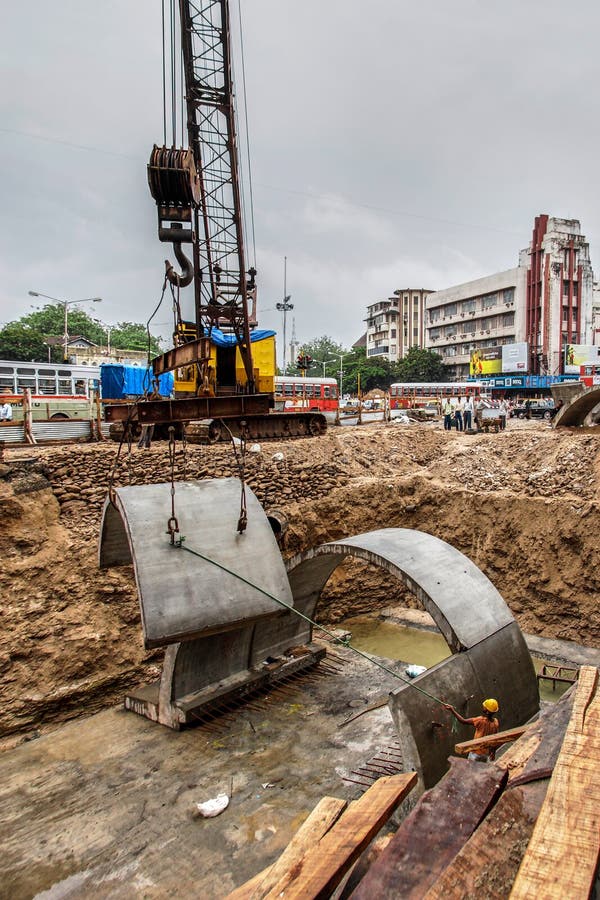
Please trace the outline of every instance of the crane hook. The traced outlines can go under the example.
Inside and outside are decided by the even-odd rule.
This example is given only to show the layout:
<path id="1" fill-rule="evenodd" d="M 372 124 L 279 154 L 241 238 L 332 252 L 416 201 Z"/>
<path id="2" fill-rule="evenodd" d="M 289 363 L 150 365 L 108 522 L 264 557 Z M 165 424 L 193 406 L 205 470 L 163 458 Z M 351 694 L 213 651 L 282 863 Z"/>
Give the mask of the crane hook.
<path id="1" fill-rule="evenodd" d="M 194 275 L 193 264 L 183 252 L 179 243 L 174 243 L 173 246 L 175 256 L 181 267 L 181 273 L 177 273 L 169 260 L 165 260 L 166 276 L 170 283 L 176 286 L 183 287 L 187 286 L 192 282 Z"/>

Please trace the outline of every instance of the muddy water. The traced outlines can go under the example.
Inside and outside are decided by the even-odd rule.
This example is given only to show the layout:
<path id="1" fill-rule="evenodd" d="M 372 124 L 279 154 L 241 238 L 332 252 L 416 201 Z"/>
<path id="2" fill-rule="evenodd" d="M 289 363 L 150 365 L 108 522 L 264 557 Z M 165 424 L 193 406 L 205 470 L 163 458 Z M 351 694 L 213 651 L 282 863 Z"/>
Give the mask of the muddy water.
<path id="1" fill-rule="evenodd" d="M 340 626 L 351 632 L 353 645 L 364 652 L 389 659 L 399 660 L 405 663 L 430 667 L 450 656 L 450 651 L 440 632 L 413 628 L 385 621 L 369 616 L 360 616 L 345 620 Z M 568 688 L 569 684 L 557 684 L 554 691 L 550 682 L 540 681 L 539 686 L 541 700 L 556 701 Z M 536 673 L 548 661 L 533 657 Z"/>

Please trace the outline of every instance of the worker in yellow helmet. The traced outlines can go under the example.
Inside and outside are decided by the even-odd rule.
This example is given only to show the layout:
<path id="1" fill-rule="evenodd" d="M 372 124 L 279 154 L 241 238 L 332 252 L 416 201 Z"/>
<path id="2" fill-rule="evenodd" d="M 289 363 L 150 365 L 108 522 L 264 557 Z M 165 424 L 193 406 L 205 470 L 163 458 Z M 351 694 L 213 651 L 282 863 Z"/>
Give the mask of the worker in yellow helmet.
<path id="1" fill-rule="evenodd" d="M 495 715 L 498 711 L 499 707 L 497 700 L 490 698 L 483 701 L 483 715 L 469 718 L 462 717 L 451 704 L 444 704 L 444 708 L 448 710 L 463 724 L 470 724 L 475 727 L 475 731 L 473 739 L 477 739 L 490 736 L 499 732 L 499 723 Z M 491 749 L 483 753 L 470 752 L 467 759 L 483 762 L 493 761 L 495 757 L 495 749 Z"/>

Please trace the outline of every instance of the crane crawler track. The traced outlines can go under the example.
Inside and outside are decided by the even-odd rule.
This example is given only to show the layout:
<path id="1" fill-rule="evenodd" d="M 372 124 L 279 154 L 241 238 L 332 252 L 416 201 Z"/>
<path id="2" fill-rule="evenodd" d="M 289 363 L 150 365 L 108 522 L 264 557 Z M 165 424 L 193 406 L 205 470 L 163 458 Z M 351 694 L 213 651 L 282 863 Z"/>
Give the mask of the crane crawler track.
<path id="1" fill-rule="evenodd" d="M 246 416 L 242 419 L 206 419 L 186 423 L 185 432 L 186 440 L 192 444 L 211 444 L 230 441 L 231 435 L 253 441 L 281 440 L 324 435 L 327 429 L 327 421 L 325 416 L 317 411 L 304 413 L 271 413 L 267 415 Z M 124 432 L 125 428 L 129 427 L 131 440 L 137 441 L 141 434 L 141 426 L 137 420 L 132 420 L 128 426 L 119 421 L 111 423 L 109 433 L 112 440 L 121 441 L 128 436 Z M 163 423 L 155 425 L 152 441 L 169 440 L 168 425 Z M 175 423 L 175 438 L 182 439 L 181 423 Z"/>
<path id="2" fill-rule="evenodd" d="M 189 423 L 186 429 L 186 438 L 189 443 L 203 444 L 230 441 L 230 432 L 235 437 L 244 437 L 248 440 L 257 441 L 278 440 L 290 438 L 318 436 L 324 434 L 327 428 L 327 421 L 323 413 L 313 412 L 304 413 L 271 413 L 267 415 L 249 416 L 242 419 L 215 419 Z"/>

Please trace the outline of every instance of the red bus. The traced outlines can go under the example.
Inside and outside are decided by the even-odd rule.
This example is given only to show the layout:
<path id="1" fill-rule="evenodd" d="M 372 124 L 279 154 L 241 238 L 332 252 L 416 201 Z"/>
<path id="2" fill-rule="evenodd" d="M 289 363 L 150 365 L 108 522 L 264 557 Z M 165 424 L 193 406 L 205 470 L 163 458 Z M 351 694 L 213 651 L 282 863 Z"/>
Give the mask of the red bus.
<path id="1" fill-rule="evenodd" d="M 600 365 L 588 364 L 580 366 L 580 381 L 584 383 L 587 387 L 600 386 Z"/>
<path id="2" fill-rule="evenodd" d="M 480 397 L 484 386 L 481 382 L 457 382 L 393 383 L 390 387 L 390 408 L 395 409 L 421 408 L 429 404 L 439 404 L 447 398 L 463 398 L 470 397 L 474 399 Z"/>
<path id="3" fill-rule="evenodd" d="M 333 378 L 306 377 L 288 375 L 275 377 L 275 410 L 280 411 L 292 412 L 315 411 L 334 411 L 338 409 L 339 403 L 339 396 L 337 380 Z"/>

